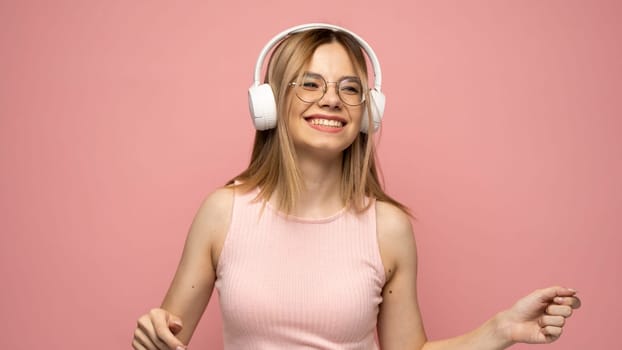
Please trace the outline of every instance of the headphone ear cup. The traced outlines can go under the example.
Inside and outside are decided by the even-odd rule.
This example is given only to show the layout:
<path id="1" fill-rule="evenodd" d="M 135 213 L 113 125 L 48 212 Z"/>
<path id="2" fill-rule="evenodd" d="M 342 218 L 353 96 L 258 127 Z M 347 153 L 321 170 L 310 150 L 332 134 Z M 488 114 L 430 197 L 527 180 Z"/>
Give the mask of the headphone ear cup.
<path id="1" fill-rule="evenodd" d="M 384 112 L 386 99 L 383 93 L 375 89 L 371 89 L 369 93 L 369 109 L 366 105 L 362 117 L 361 128 L 361 132 L 365 133 L 369 133 L 368 110 L 371 109 L 372 115 L 373 131 L 375 132 L 379 130 L 383 116 Z"/>
<path id="2" fill-rule="evenodd" d="M 275 128 L 277 124 L 277 115 L 275 98 L 271 86 L 268 84 L 260 84 L 262 85 L 253 86 L 248 90 L 249 107 L 251 116 L 254 126 L 257 130 L 265 130 Z"/>

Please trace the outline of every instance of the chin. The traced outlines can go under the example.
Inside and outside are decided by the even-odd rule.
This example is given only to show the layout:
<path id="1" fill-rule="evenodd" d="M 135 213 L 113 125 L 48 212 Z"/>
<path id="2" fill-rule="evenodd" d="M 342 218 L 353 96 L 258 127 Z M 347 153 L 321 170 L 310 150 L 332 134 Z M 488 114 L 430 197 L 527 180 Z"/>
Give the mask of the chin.
<path id="1" fill-rule="evenodd" d="M 316 157 L 328 159 L 340 158 L 343 154 L 343 152 L 351 146 L 352 142 L 348 143 L 323 142 L 314 142 L 306 143 L 296 147 L 298 152 L 303 152 L 307 154 L 312 154 Z"/>

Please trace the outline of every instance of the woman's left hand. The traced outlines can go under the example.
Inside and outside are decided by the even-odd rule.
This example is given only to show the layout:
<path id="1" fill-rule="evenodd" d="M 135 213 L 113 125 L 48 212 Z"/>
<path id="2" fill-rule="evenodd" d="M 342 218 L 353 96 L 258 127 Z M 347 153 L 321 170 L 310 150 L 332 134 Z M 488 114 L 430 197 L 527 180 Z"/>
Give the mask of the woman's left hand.
<path id="1" fill-rule="evenodd" d="M 560 337 L 567 318 L 573 313 L 573 309 L 579 308 L 581 304 L 575 290 L 562 287 L 551 287 L 543 289 L 537 290 L 521 299 L 510 309 L 498 315 L 499 327 L 503 335 L 513 343 L 524 343 L 537 344 L 550 343 L 556 340 Z"/>

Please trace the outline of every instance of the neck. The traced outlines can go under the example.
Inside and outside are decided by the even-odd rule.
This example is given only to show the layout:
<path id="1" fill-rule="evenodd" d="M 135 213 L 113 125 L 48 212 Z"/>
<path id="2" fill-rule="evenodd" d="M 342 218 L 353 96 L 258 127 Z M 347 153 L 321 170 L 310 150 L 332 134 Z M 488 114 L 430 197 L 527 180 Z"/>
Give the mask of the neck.
<path id="1" fill-rule="evenodd" d="M 294 208 L 292 215 L 300 217 L 313 218 L 327 217 L 342 209 L 344 204 L 341 195 L 340 189 L 342 173 L 342 157 L 341 156 L 328 160 L 324 159 L 320 160 L 314 158 L 302 156 L 298 156 L 298 166 L 301 172 L 303 183 L 302 191 Z"/>

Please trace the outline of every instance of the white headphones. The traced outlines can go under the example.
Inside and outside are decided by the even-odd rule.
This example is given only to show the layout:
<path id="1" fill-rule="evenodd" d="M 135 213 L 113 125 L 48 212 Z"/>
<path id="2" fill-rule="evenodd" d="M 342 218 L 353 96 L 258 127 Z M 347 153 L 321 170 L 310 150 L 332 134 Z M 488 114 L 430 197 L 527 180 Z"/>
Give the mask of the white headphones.
<path id="1" fill-rule="evenodd" d="M 379 62 L 372 48 L 360 37 L 344 28 L 333 25 L 318 23 L 312 23 L 296 26 L 288 29 L 278 34 L 268 42 L 261 52 L 257 61 L 254 74 L 254 81 L 248 92 L 250 113 L 254 125 L 257 130 L 264 130 L 275 128 L 277 124 L 277 118 L 276 103 L 272 88 L 268 83 L 261 83 L 261 70 L 265 59 L 269 51 L 278 43 L 287 37 L 292 34 L 314 29 L 329 29 L 335 31 L 342 31 L 352 36 L 358 43 L 365 52 L 371 62 L 374 72 L 374 88 L 369 92 L 372 114 L 373 126 L 373 130 L 377 131 L 380 127 L 385 105 L 385 97 L 381 91 L 381 84 L 382 76 Z M 366 107 L 362 117 L 361 132 L 367 133 L 369 129 L 367 113 Z"/>

